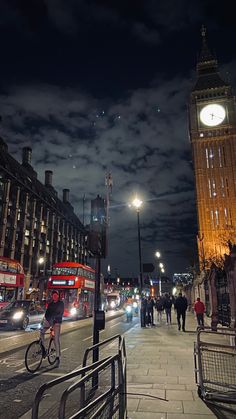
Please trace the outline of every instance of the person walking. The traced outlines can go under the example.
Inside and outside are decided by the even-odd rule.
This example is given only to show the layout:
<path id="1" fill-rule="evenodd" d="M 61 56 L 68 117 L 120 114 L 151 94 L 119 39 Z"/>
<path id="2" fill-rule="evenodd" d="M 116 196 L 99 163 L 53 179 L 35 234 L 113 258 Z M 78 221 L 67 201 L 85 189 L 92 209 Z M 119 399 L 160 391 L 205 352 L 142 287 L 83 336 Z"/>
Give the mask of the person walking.
<path id="1" fill-rule="evenodd" d="M 154 316 L 153 312 L 154 302 L 151 296 L 149 296 L 147 302 L 147 325 L 154 326 L 154 320 L 153 316 Z"/>
<path id="2" fill-rule="evenodd" d="M 147 314 L 147 302 L 146 297 L 143 296 L 141 300 L 140 315 L 141 327 L 146 327 L 146 322 L 147 318 L 146 320 Z"/>
<path id="3" fill-rule="evenodd" d="M 163 301 L 160 296 L 157 296 L 156 302 L 157 318 L 157 322 L 160 322 L 161 324 L 162 319 L 163 305 Z"/>
<path id="4" fill-rule="evenodd" d="M 177 314 L 178 330 L 181 330 L 181 317 L 182 319 L 182 329 L 185 333 L 185 328 L 186 312 L 188 305 L 188 303 L 186 297 L 181 294 L 183 293 L 180 292 L 175 302 L 175 307 Z"/>
<path id="5" fill-rule="evenodd" d="M 195 310 L 198 326 L 199 326 L 202 327 L 200 326 L 204 327 L 204 319 L 205 307 L 204 303 L 200 300 L 200 297 L 198 297 L 197 300 L 194 305 L 194 312 Z"/>
<path id="6" fill-rule="evenodd" d="M 60 363 L 60 358 L 61 354 L 60 349 L 60 335 L 62 319 L 64 311 L 64 303 L 59 298 L 59 293 L 57 290 L 53 290 L 52 295 L 52 301 L 49 303 L 45 313 L 45 317 L 43 321 L 41 330 L 40 335 L 42 341 L 43 347 L 43 356 L 46 352 L 44 344 L 45 333 L 49 328 L 53 326 L 54 330 L 55 338 L 56 360 L 55 367 L 59 367 Z"/>
<path id="7" fill-rule="evenodd" d="M 170 296 L 171 295 L 165 294 L 165 299 L 163 305 L 164 311 L 165 309 L 166 317 L 166 322 L 167 324 L 171 324 L 171 312 L 172 302 Z"/>

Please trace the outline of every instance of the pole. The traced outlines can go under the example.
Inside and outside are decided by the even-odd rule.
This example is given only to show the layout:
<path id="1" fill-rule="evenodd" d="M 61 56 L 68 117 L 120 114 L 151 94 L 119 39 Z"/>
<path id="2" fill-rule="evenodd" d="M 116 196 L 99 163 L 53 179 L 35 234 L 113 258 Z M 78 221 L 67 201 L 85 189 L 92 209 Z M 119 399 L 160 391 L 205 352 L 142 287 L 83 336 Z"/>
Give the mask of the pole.
<path id="1" fill-rule="evenodd" d="M 97 323 L 97 312 L 99 311 L 100 307 L 100 285 L 101 267 L 101 263 L 100 256 L 97 256 L 96 261 L 96 276 L 95 287 L 94 306 L 93 327 L 93 345 L 95 345 L 100 342 L 99 341 L 99 329 Z M 98 348 L 93 351 L 93 362 L 95 362 L 99 360 L 99 350 Z"/>
<path id="2" fill-rule="evenodd" d="M 84 193 L 83 200 L 83 217 L 82 218 L 83 224 L 84 226 L 85 216 L 85 195 Z"/>
<path id="3" fill-rule="evenodd" d="M 137 216 L 138 234 L 138 239 L 139 257 L 139 265 L 140 283 L 141 293 L 142 295 L 143 285 L 142 268 L 142 262 L 141 249 L 141 245 L 140 228 L 140 221 L 139 210 L 137 210 Z"/>

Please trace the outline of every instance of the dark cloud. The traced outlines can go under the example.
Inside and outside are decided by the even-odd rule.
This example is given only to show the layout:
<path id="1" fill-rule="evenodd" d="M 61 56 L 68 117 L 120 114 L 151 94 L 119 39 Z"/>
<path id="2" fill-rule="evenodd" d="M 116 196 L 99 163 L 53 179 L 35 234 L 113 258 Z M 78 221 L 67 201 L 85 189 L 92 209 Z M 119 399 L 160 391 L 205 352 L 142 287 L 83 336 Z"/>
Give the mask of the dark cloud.
<path id="1" fill-rule="evenodd" d="M 195 252 L 196 221 L 193 174 L 188 129 L 187 103 L 195 75 L 193 71 L 200 46 L 200 28 L 202 23 L 207 25 L 210 42 L 216 49 L 224 74 L 235 85 L 235 59 L 232 55 L 232 45 L 227 39 L 234 39 L 235 31 L 230 19 L 225 36 L 217 27 L 221 19 L 215 9 L 210 9 L 210 1 L 190 2 L 186 0 L 140 1 L 131 2 L 79 0 L 15 0 L 11 2 L 1 1 L 0 34 L 2 40 L 1 61 L 1 88 L 0 93 L 2 124 L 0 133 L 8 142 L 10 151 L 19 161 L 22 147 L 29 144 L 33 149 L 33 163 L 42 181 L 44 170 L 50 169 L 54 171 L 53 182 L 56 189 L 70 188 L 72 202 L 78 215 L 82 217 L 82 198 L 86 193 L 86 221 L 89 221 L 90 200 L 99 193 L 105 195 L 105 173 L 112 171 L 114 182 L 110 213 L 109 256 L 107 261 L 123 275 L 137 275 L 138 269 L 137 221 L 136 214 L 126 205 L 137 192 L 143 198 L 144 205 L 140 215 L 143 257 L 144 262 L 153 262 L 155 250 L 161 250 L 170 273 L 174 270 L 185 270 L 190 262 L 189 251 Z"/>

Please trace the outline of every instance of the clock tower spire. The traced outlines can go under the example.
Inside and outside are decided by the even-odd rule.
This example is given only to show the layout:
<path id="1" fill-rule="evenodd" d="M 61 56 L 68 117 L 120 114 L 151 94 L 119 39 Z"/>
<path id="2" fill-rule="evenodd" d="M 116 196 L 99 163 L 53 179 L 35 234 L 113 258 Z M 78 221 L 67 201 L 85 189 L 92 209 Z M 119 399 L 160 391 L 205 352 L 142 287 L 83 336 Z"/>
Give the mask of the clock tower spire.
<path id="1" fill-rule="evenodd" d="M 198 58 L 196 70 L 196 81 L 191 93 L 189 104 L 189 130 L 193 156 L 198 222 L 198 247 L 200 267 L 203 268 L 210 265 L 213 261 L 217 263 L 228 251 L 228 240 L 236 244 L 236 105 L 231 86 L 220 77 L 217 60 L 209 50 L 206 38 L 206 30 L 203 25 L 201 29 L 202 41 L 202 48 Z"/>

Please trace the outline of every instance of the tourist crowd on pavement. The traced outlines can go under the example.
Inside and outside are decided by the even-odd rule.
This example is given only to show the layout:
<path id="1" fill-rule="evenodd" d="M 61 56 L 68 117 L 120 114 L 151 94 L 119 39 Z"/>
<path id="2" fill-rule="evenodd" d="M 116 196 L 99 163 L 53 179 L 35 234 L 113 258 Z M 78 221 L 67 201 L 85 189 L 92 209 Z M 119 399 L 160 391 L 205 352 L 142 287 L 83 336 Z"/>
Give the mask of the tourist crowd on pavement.
<path id="1" fill-rule="evenodd" d="M 177 320 L 178 330 L 185 332 L 186 314 L 189 304 L 186 297 L 180 292 L 176 298 L 176 296 L 172 296 L 168 293 L 155 297 L 149 296 L 147 297 L 143 296 L 141 300 L 140 313 L 141 327 L 152 327 L 157 325 L 162 325 L 164 319 L 167 325 L 172 325 L 172 307 L 176 315 Z M 196 316 L 198 326 L 203 327 L 204 325 L 204 318 L 205 306 L 203 302 L 198 297 L 194 305 L 194 309 Z"/>

